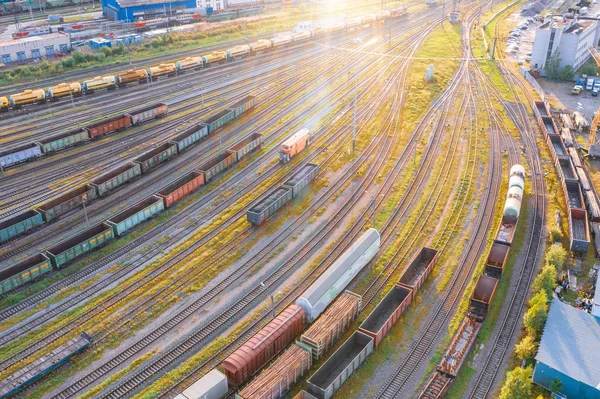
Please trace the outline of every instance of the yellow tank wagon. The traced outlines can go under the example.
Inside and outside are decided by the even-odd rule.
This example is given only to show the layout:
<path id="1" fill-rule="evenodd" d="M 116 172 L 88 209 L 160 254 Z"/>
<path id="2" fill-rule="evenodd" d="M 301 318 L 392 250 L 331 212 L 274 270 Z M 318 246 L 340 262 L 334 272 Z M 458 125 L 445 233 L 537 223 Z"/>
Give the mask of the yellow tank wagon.
<path id="1" fill-rule="evenodd" d="M 222 62 L 227 60 L 227 53 L 224 51 L 216 51 L 202 56 L 202 58 L 205 66 L 210 64 Z"/>
<path id="2" fill-rule="evenodd" d="M 20 107 L 20 106 L 28 104 L 36 103 L 40 104 L 46 102 L 46 91 L 40 89 L 26 90 L 24 92 L 9 96 L 9 105 L 14 108 Z"/>
<path id="3" fill-rule="evenodd" d="M 198 56 L 199 57 L 188 57 L 184 59 L 179 61 L 175 64 L 178 72 L 181 72 L 187 70 L 192 70 L 202 68 L 204 64 L 203 63 L 202 57 Z"/>
<path id="4" fill-rule="evenodd" d="M 131 69 L 124 73 L 116 75 L 117 83 L 119 85 L 125 85 L 129 83 L 138 82 L 142 83 L 147 80 L 148 74 L 147 70 L 143 69 Z"/>
<path id="5" fill-rule="evenodd" d="M 70 83 L 60 83 L 59 85 L 55 86 L 49 88 L 47 93 L 49 101 L 53 101 L 55 99 L 71 95 L 80 95 L 82 92 L 82 88 L 80 83 L 76 82 Z"/>
<path id="6" fill-rule="evenodd" d="M 175 63 L 168 63 L 164 64 L 160 64 L 157 66 L 150 67 L 148 70 L 148 74 L 151 79 L 155 79 L 161 76 L 166 76 L 173 75 L 177 73 L 177 69 Z"/>
<path id="7" fill-rule="evenodd" d="M 0 112 L 4 112 L 8 111 L 9 106 L 9 102 L 7 97 L 0 97 Z"/>

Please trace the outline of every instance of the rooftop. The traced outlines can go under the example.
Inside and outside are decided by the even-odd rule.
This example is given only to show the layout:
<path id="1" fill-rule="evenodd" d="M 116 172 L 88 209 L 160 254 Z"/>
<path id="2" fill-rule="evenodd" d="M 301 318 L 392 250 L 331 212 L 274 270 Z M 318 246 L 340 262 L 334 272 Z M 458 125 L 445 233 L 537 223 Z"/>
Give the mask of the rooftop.
<path id="1" fill-rule="evenodd" d="M 574 379 L 592 387 L 600 387 L 600 363 L 597 358 L 600 352 L 600 320 L 592 315 L 562 302 L 555 298 L 551 304 L 536 360 Z"/>
<path id="2" fill-rule="evenodd" d="M 592 27 L 598 21 L 594 19 L 579 19 L 575 21 L 571 18 L 554 17 L 552 21 L 548 21 L 541 25 L 538 29 L 543 30 L 548 30 L 550 27 L 564 29 L 564 33 L 573 33 L 579 35 L 584 31 Z"/>
<path id="3" fill-rule="evenodd" d="M 117 0 L 117 3 L 122 7 L 129 7 L 149 5 L 162 4 L 170 4 L 171 6 L 180 3 L 185 3 L 187 0 L 174 0 L 170 2 L 167 0 Z"/>
<path id="4" fill-rule="evenodd" d="M 51 39 L 68 37 L 67 34 L 60 32 L 56 33 L 52 33 L 38 36 L 31 36 L 23 38 L 5 41 L 0 41 L 0 46 L 15 45 L 13 44 L 44 41 Z"/>

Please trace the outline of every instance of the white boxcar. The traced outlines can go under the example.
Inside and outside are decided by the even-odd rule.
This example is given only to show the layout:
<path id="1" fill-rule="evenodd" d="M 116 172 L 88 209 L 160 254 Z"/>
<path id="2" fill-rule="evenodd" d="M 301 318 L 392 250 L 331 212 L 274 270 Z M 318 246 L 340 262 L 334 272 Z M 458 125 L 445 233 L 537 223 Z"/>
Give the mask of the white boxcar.
<path id="1" fill-rule="evenodd" d="M 380 247 L 380 235 L 376 229 L 370 228 L 323 273 L 296 301 L 296 304 L 304 309 L 307 315 L 307 321 L 311 322 L 319 316 L 324 310 L 347 286 L 350 282 L 376 254 Z"/>
<path id="2" fill-rule="evenodd" d="M 0 153 L 0 165 L 4 168 L 34 159 L 43 155 L 39 146 L 34 144 L 31 144 L 11 149 Z"/>
<path id="3" fill-rule="evenodd" d="M 194 383 L 180 394 L 175 397 L 175 399 L 219 399 L 224 398 L 228 391 L 228 385 L 226 376 L 214 368 L 213 370 Z"/>

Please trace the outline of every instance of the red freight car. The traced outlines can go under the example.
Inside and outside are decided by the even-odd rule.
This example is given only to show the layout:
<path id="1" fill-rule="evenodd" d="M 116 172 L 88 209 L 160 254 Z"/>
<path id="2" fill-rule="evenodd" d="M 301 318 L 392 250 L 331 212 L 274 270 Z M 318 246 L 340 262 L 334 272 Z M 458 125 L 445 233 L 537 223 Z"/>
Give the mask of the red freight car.
<path id="1" fill-rule="evenodd" d="M 469 316 L 480 321 L 484 320 L 495 295 L 498 283 L 498 279 L 484 275 L 479 277 L 479 278 L 471 295 L 468 312 Z"/>
<path id="2" fill-rule="evenodd" d="M 431 248 L 423 247 L 419 254 L 415 257 L 398 282 L 399 285 L 411 290 L 412 290 L 412 294 L 411 301 L 416 296 L 417 292 L 431 272 L 436 263 L 439 254 L 437 250 Z"/>
<path id="3" fill-rule="evenodd" d="M 114 117 L 108 118 L 84 127 L 84 129 L 88 131 L 90 138 L 94 138 L 112 133 L 119 130 L 132 126 L 131 117 L 128 115 L 124 114 Z"/>
<path id="4" fill-rule="evenodd" d="M 412 300 L 412 291 L 402 286 L 396 285 L 388 293 L 360 326 L 359 330 L 374 339 L 375 347 L 379 346 L 380 343 L 410 304 Z"/>
<path id="5" fill-rule="evenodd" d="M 233 386 L 237 386 L 241 384 L 262 367 L 297 337 L 304 329 L 306 325 L 306 315 L 304 310 L 293 303 L 283 311 L 274 319 L 227 358 L 223 361 L 221 365 L 224 370 L 229 382 Z"/>
<path id="6" fill-rule="evenodd" d="M 160 190 L 157 194 L 157 196 L 163 198 L 166 209 L 173 205 L 201 187 L 204 183 L 204 175 L 196 172 L 191 172 Z"/>

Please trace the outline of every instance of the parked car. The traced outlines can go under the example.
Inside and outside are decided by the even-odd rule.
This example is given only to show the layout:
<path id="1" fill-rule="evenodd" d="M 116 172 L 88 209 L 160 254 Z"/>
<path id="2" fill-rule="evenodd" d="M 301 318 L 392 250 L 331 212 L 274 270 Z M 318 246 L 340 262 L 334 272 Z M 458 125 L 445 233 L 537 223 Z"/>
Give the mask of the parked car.
<path id="1" fill-rule="evenodd" d="M 573 87 L 571 94 L 574 95 L 579 95 L 583 89 L 583 87 L 579 85 L 577 85 Z"/>

